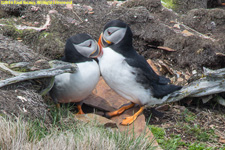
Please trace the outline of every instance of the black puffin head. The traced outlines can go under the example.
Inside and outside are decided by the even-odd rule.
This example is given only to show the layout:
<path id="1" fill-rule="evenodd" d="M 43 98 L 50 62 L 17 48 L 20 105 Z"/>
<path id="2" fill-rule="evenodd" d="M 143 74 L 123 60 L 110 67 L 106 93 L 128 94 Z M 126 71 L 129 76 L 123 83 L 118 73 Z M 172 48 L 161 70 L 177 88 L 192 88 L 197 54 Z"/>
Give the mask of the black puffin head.
<path id="1" fill-rule="evenodd" d="M 99 38 L 98 45 L 99 43 L 100 48 L 103 47 L 110 47 L 114 50 L 121 53 L 124 53 L 120 51 L 122 50 L 123 51 L 131 49 L 132 45 L 132 37 L 133 35 L 131 30 L 129 26 L 125 23 L 119 20 L 113 20 L 109 22 L 104 26 L 104 29 Z"/>
<path id="2" fill-rule="evenodd" d="M 81 34 L 77 34 L 67 39 L 67 40 L 64 53 L 63 61 L 74 63 L 76 63 L 88 61 L 92 61 L 91 57 L 92 58 L 96 58 L 100 53 L 100 49 L 97 43 L 90 35 L 83 33 Z"/>

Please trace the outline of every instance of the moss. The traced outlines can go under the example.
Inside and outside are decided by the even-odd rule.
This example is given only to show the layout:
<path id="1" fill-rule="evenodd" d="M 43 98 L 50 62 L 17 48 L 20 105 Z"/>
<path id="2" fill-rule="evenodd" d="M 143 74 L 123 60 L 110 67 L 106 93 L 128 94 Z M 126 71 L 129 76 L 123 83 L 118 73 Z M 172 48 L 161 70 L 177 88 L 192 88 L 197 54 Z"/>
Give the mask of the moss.
<path id="1" fill-rule="evenodd" d="M 39 39 L 45 38 L 53 33 L 45 32 L 46 31 L 42 32 L 39 36 Z"/>
<path id="2" fill-rule="evenodd" d="M 21 68 L 17 67 L 19 68 L 14 68 L 11 70 L 15 71 L 22 72 L 27 72 L 29 70 L 26 68 Z"/>
<path id="3" fill-rule="evenodd" d="M 27 29 L 21 30 L 17 29 L 15 26 L 16 23 L 11 19 L 2 19 L 1 21 L 0 19 L 0 23 L 5 24 L 0 31 L 3 35 L 8 36 L 14 39 L 21 39 L 24 44 L 28 45 L 37 52 L 49 58 L 54 59 L 59 59 L 62 57 L 62 53 L 65 45 L 64 41 L 62 41 L 61 36 L 59 32 L 52 32 L 52 33 L 44 31 L 43 32 L 39 32 L 35 30 L 31 29 Z M 23 69 L 22 69 L 22 71 L 27 71 Z M 18 70 L 21 71 L 21 69 Z"/>
<path id="4" fill-rule="evenodd" d="M 62 57 L 62 54 L 65 44 L 60 38 L 60 35 L 56 35 L 59 33 L 47 33 L 49 34 L 44 33 L 40 35 L 39 45 L 40 45 L 42 49 L 41 49 L 39 53 L 40 53 L 49 58 L 54 59 L 58 59 Z"/>
<path id="5" fill-rule="evenodd" d="M 175 9 L 176 7 L 176 6 L 173 1 L 174 0 L 161 0 L 163 6 L 169 9 Z"/>
<path id="6" fill-rule="evenodd" d="M 1 33 L 6 36 L 12 37 L 14 39 L 21 38 L 23 40 L 28 40 L 32 38 L 33 35 L 34 37 L 37 33 L 37 31 L 32 29 L 28 29 L 20 30 L 15 27 L 15 26 L 10 23 L 2 27 L 2 30 L 0 30 L 0 34 Z"/>

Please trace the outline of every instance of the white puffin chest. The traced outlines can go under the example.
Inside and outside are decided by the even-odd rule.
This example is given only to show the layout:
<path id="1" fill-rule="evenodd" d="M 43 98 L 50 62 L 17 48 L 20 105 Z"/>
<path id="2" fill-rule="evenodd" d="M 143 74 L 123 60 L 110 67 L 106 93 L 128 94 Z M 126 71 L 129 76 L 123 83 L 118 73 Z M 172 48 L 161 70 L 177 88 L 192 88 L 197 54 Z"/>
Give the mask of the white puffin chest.
<path id="1" fill-rule="evenodd" d="M 131 72 L 135 71 L 135 69 L 127 64 L 125 60 L 125 57 L 118 53 L 117 53 L 110 48 L 103 48 L 103 55 L 99 60 L 99 64 L 102 76 L 106 82 L 112 89 L 125 98 L 135 103 L 142 104 L 146 104 L 147 101 L 149 101 L 151 94 L 150 89 L 144 89 L 144 87 L 140 84 L 136 82 L 136 76 Z"/>
<path id="2" fill-rule="evenodd" d="M 78 102 L 82 100 L 88 96 L 92 91 L 95 87 L 99 80 L 100 74 L 100 72 L 98 64 L 93 60 L 94 61 L 85 62 L 81 63 L 77 63 L 78 69 L 78 71 L 74 73 L 66 73 L 59 75 L 55 77 L 55 84 L 57 91 L 57 98 L 59 102 L 63 103 L 74 102 Z"/>

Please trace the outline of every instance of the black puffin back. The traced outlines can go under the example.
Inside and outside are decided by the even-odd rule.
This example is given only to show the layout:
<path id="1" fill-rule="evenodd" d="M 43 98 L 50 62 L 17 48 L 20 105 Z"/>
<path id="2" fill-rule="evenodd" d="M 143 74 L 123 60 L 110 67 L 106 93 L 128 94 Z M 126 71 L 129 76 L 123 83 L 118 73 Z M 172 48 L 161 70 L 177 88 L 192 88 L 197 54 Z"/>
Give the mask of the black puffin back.
<path id="1" fill-rule="evenodd" d="M 66 45 L 65 46 L 64 57 L 62 59 L 63 61 L 72 63 L 76 63 L 88 61 L 92 61 L 92 59 L 90 58 L 85 57 L 79 53 L 76 49 L 73 44 L 78 44 L 83 42 L 89 39 L 92 39 L 90 35 L 82 33 L 83 34 L 78 34 L 71 37 L 67 39 Z"/>

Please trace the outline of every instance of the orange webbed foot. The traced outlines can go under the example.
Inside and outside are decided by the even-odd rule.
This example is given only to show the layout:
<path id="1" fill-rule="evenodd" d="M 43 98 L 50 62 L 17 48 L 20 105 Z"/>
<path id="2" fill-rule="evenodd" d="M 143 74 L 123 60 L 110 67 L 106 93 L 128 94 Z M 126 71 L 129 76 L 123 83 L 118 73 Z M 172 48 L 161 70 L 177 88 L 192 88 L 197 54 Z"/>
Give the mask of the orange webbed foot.
<path id="1" fill-rule="evenodd" d="M 130 108 L 134 107 L 134 105 L 136 104 L 132 103 L 126 106 L 124 106 L 117 110 L 112 112 L 109 112 L 105 113 L 105 117 L 108 118 L 112 118 L 110 117 L 116 116 L 121 114 L 126 110 Z"/>
<path id="2" fill-rule="evenodd" d="M 132 124 L 143 111 L 144 110 L 144 106 L 143 106 L 137 111 L 139 112 L 137 112 L 132 116 L 127 117 L 119 124 L 127 126 L 128 125 Z"/>

